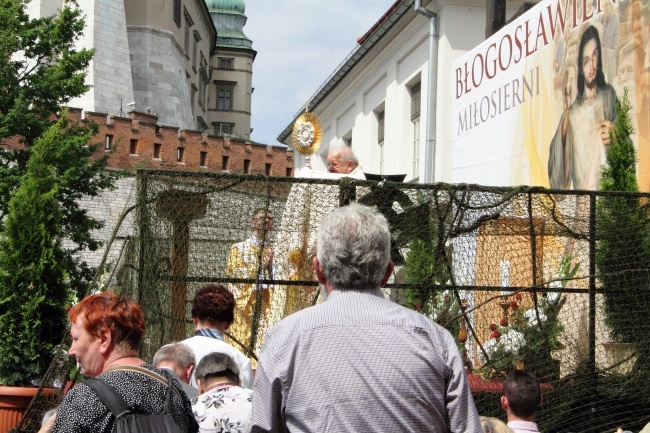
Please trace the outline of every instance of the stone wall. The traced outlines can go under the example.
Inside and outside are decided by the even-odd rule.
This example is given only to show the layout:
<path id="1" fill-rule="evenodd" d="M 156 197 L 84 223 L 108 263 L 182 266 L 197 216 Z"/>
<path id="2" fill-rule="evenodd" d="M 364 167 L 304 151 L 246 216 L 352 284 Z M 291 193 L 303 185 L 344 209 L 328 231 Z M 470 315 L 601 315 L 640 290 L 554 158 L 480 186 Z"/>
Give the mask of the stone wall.
<path id="1" fill-rule="evenodd" d="M 134 175 L 126 175 L 116 181 L 114 190 L 106 191 L 98 197 L 81 199 L 80 204 L 88 213 L 92 217 L 104 221 L 104 227 L 94 232 L 93 237 L 104 243 L 97 251 L 87 251 L 82 254 L 83 260 L 87 262 L 89 266 L 95 267 L 101 264 L 101 260 L 108 247 L 109 251 L 106 262 L 108 264 L 115 264 L 119 256 L 126 239 L 133 234 L 135 211 L 131 211 L 122 222 L 116 234 L 114 242 L 109 245 L 110 240 L 122 214 L 136 203 L 136 179 Z"/>
<path id="2" fill-rule="evenodd" d="M 196 131 L 189 131 L 156 124 L 156 117 L 146 113 L 132 112 L 126 117 L 111 117 L 103 113 L 84 112 L 79 109 L 70 109 L 70 119 L 98 123 L 99 129 L 92 142 L 102 143 L 97 152 L 97 156 L 108 155 L 108 164 L 111 169 L 124 171 L 124 176 L 117 181 L 114 190 L 105 192 L 99 197 L 81 200 L 82 207 L 93 217 L 105 222 L 104 227 L 94 233 L 95 238 L 104 242 L 103 247 L 94 252 L 83 252 L 83 258 L 91 267 L 99 265 L 106 249 L 110 249 L 105 263 L 114 263 L 120 254 L 126 238 L 133 234 L 135 211 L 131 211 L 123 222 L 112 245 L 107 245 L 123 212 L 135 204 L 137 191 L 135 171 L 140 168 L 208 172 L 225 170 L 242 174 L 246 165 L 251 173 L 259 173 L 274 176 L 293 176 L 293 151 L 281 146 L 270 146 L 227 138 L 205 135 Z M 106 136 L 110 136 L 110 146 L 106 149 Z M 182 149 L 182 161 L 178 162 L 179 150 Z M 222 166 L 225 162 L 227 156 L 227 167 Z"/>
<path id="3" fill-rule="evenodd" d="M 190 103 L 191 99 L 190 85 L 186 78 L 185 57 L 172 32 L 147 26 L 137 26 L 129 25 L 128 30 L 128 36 L 133 80 L 134 99 L 138 104 L 137 109 L 142 110 L 149 108 L 154 112 L 158 114 L 160 123 L 179 126 L 183 128 L 195 128 L 194 114 Z"/>
<path id="4" fill-rule="evenodd" d="M 92 86 L 85 94 L 69 102 L 71 106 L 81 107 L 89 111 L 100 111 L 118 115 L 122 103 L 127 104 L 134 98 L 125 11 L 123 0 L 79 0 L 79 6 L 85 15 L 85 28 L 82 37 L 77 42 L 77 46 L 95 50 L 94 54 L 89 67 L 86 83 Z"/>

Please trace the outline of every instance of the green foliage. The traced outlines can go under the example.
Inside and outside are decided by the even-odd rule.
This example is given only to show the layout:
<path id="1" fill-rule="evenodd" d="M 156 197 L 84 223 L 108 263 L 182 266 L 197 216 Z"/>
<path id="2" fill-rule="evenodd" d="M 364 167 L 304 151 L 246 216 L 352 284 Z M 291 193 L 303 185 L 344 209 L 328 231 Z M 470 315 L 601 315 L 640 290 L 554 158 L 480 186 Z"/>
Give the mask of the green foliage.
<path id="1" fill-rule="evenodd" d="M 439 288 L 451 284 L 451 267 L 448 261 L 448 255 L 443 243 L 438 242 L 436 221 L 432 218 L 430 223 L 433 228 L 432 232 L 435 239 L 429 240 L 414 239 L 409 244 L 409 251 L 405 259 L 404 270 L 406 283 L 415 286 L 405 290 L 405 305 L 431 318 L 449 330 L 456 337 L 460 329 L 460 322 L 458 318 L 460 311 L 460 306 L 456 297 L 451 291 Z"/>
<path id="2" fill-rule="evenodd" d="M 52 358 L 54 348 L 62 339 L 65 329 L 65 306 L 68 295 L 61 242 L 62 210 L 58 200 L 59 178 L 65 178 L 65 173 L 60 173 L 55 164 L 59 146 L 65 147 L 66 141 L 78 139 L 61 130 L 66 125 L 64 120 L 55 124 L 38 139 L 33 147 L 21 185 L 9 202 L 9 210 L 0 244 L 0 367 L 0 383 L 7 385 L 29 385 L 44 372 Z"/>
<path id="3" fill-rule="evenodd" d="M 83 94 L 90 88 L 84 82 L 87 68 L 92 56 L 92 50 L 75 50 L 75 40 L 83 33 L 84 27 L 82 13 L 73 1 L 65 1 L 59 15 L 37 19 L 29 19 L 26 10 L 26 0 L 0 0 L 0 50 L 0 138 L 16 136 L 22 136 L 28 147 L 45 131 L 51 122 L 50 116 L 73 98 Z"/>
<path id="4" fill-rule="evenodd" d="M 638 369 L 646 369 L 650 363 L 650 326 L 645 318 L 650 315 L 650 272 L 647 265 L 650 260 L 650 229 L 647 205 L 637 197 L 605 196 L 597 205 L 598 231 L 598 240 L 596 260 L 599 276 L 605 296 L 605 309 L 607 322 L 611 330 L 612 337 L 618 342 L 627 343 L 636 343 L 638 359 L 636 365 Z M 618 116 L 610 144 L 607 149 L 607 166 L 602 169 L 601 188 L 606 191 L 638 192 L 638 185 L 636 179 L 636 159 L 634 146 L 629 136 L 633 132 L 629 116 L 630 106 L 627 91 L 618 106 Z"/>
<path id="5" fill-rule="evenodd" d="M 74 0 L 64 0 L 60 13 L 55 16 L 31 20 L 26 12 L 26 0 L 0 0 L 0 110 L 0 140 L 19 136 L 26 149 L 12 151 L 0 150 L 0 224 L 4 221 L 12 195 L 16 191 L 25 172 L 35 140 L 49 128 L 59 110 L 73 98 L 83 95 L 90 88 L 85 83 L 86 69 L 92 57 L 92 50 L 75 49 L 75 40 L 84 33 L 84 24 L 81 11 Z M 83 296 L 94 271 L 75 255 L 82 250 L 95 251 L 101 245 L 91 237 L 91 231 L 101 227 L 103 222 L 90 217 L 78 204 L 79 197 L 94 197 L 114 184 L 115 174 L 105 171 L 107 158 L 88 161 L 98 147 L 87 146 L 89 134 L 81 131 L 75 140 L 77 126 L 71 126 L 66 148 L 55 149 L 51 156 L 51 164 L 56 167 L 58 187 L 56 197 L 61 206 L 61 235 L 69 241 L 61 259 L 65 266 L 68 277 Z"/>
<path id="6" fill-rule="evenodd" d="M 639 191 L 636 175 L 636 152 L 630 136 L 634 131 L 629 114 L 631 108 L 627 91 L 626 89 L 622 100 L 617 103 L 617 118 L 615 124 L 615 128 L 611 138 L 611 143 L 607 148 L 606 154 L 607 164 L 601 169 L 601 183 L 600 187 L 602 191 L 614 191 L 637 192 Z"/>

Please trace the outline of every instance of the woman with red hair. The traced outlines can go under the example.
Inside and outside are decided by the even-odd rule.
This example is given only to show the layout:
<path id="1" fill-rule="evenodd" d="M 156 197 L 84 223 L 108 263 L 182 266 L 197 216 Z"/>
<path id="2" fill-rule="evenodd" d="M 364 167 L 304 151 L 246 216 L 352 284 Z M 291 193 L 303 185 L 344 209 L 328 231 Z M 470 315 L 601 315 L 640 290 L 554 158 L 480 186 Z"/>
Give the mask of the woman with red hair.
<path id="1" fill-rule="evenodd" d="M 71 308 L 68 313 L 72 343 L 68 354 L 75 357 L 81 373 L 89 377 L 99 377 L 112 386 L 135 411 L 148 414 L 160 413 L 166 399 L 168 379 L 164 372 L 146 363 L 138 357 L 139 347 L 145 332 L 144 313 L 137 303 L 110 292 L 106 292 L 89 296 Z M 86 383 L 80 382 L 67 394 L 57 411 L 53 432 L 112 432 L 115 417 Z M 199 428 L 192 415 L 190 402 L 178 383 L 172 379 L 172 415 L 182 432 L 196 432 Z"/>

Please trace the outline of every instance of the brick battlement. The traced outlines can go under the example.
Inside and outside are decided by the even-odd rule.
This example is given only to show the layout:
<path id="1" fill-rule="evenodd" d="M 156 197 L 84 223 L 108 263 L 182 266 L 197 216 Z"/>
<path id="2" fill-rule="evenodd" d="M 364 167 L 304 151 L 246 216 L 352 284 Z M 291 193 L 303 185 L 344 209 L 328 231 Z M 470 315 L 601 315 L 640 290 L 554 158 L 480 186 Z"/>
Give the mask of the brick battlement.
<path id="1" fill-rule="evenodd" d="M 132 111 L 125 117 L 109 116 L 105 113 L 87 112 L 77 108 L 68 108 L 71 121 L 93 122 L 99 125 L 98 133 L 93 137 L 92 143 L 102 143 L 97 152 L 97 156 L 109 154 L 108 164 L 110 168 L 127 170 L 143 168 L 201 171 L 220 171 L 225 170 L 237 173 L 260 173 L 275 176 L 293 176 L 293 151 L 284 147 L 259 144 L 234 138 L 205 135 L 199 131 L 181 130 L 177 127 L 157 124 L 157 117 L 147 113 Z M 1 141 L 1 148 L 19 148 L 19 140 L 12 138 Z"/>

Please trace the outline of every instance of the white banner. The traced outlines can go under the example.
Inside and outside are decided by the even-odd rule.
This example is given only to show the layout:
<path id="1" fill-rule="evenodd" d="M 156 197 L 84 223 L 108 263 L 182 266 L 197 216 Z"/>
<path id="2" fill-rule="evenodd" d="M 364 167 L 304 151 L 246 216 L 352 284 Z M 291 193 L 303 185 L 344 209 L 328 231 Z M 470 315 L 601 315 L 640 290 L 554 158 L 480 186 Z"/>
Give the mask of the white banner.
<path id="1" fill-rule="evenodd" d="M 636 2 L 623 11 L 609 0 L 547 0 L 540 3 L 453 64 L 454 89 L 453 112 L 453 181 L 497 186 L 528 185 L 576 189 L 597 189 L 609 133 L 617 116 L 616 101 L 621 98 L 626 87 L 632 108 L 631 116 L 638 132 L 632 137 L 638 149 L 638 177 L 641 190 L 650 192 L 650 167 L 648 83 L 645 72 L 650 46 L 646 5 Z"/>

